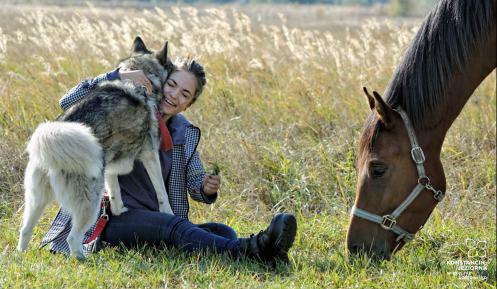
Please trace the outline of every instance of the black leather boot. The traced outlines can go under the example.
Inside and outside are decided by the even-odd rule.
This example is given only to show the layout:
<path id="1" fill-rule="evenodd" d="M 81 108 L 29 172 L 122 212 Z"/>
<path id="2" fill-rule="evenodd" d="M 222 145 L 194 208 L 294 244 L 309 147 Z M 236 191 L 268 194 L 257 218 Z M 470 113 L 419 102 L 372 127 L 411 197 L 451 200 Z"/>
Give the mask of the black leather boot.
<path id="1" fill-rule="evenodd" d="M 297 228 L 297 223 L 295 218 L 293 215 L 285 213 L 280 213 L 275 216 L 267 229 L 258 233 L 257 235 L 253 235 L 249 238 L 239 238 L 241 253 L 248 257 L 256 259 L 265 263 L 273 263 L 278 260 L 288 262 L 288 252 L 294 242 Z"/>

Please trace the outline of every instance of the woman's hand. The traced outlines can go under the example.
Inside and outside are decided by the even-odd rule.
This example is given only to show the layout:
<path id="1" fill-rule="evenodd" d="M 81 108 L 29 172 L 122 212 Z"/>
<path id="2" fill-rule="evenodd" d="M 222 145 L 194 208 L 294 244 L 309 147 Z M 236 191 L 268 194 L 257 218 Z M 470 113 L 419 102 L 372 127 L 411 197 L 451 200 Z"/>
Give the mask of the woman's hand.
<path id="1" fill-rule="evenodd" d="M 142 70 L 122 70 L 122 68 L 119 72 L 120 76 L 120 79 L 123 80 L 127 79 L 132 81 L 135 85 L 144 86 L 146 90 L 147 94 L 151 94 L 153 90 L 152 85 L 148 78 L 147 78 Z"/>
<path id="2" fill-rule="evenodd" d="M 203 191 L 205 195 L 209 196 L 213 195 L 217 193 L 220 187 L 221 183 L 221 177 L 218 175 L 206 175 L 203 180 Z"/>

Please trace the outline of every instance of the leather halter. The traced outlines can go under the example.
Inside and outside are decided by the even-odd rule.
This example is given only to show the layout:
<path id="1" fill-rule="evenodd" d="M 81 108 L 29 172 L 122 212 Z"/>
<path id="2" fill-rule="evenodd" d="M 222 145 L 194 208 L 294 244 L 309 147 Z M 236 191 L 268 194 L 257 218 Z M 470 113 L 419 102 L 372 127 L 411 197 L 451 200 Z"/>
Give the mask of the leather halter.
<path id="1" fill-rule="evenodd" d="M 418 144 L 414 129 L 413 128 L 405 111 L 400 108 L 394 110 L 399 113 L 405 125 L 411 145 L 411 156 L 416 166 L 418 174 L 418 183 L 414 188 L 410 194 L 392 213 L 381 216 L 374 214 L 358 208 L 355 205 L 352 209 L 351 214 L 378 224 L 385 230 L 389 230 L 398 235 L 396 242 L 402 240 L 406 243 L 410 241 L 414 238 L 415 233 L 410 233 L 398 225 L 397 224 L 397 219 L 402 213 L 418 196 L 424 189 L 431 191 L 438 202 L 442 201 L 445 194 L 440 190 L 436 190 L 431 184 L 430 180 L 426 174 L 424 166 L 425 158 L 423 151 Z"/>

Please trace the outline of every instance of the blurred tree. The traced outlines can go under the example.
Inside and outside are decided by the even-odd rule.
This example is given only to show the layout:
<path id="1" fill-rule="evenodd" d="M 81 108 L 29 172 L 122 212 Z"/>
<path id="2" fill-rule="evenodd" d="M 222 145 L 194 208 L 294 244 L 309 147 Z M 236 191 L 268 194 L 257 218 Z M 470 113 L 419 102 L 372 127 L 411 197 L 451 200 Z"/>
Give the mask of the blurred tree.
<path id="1" fill-rule="evenodd" d="M 413 14 L 413 1 L 411 0 L 391 0 L 389 7 L 390 13 L 395 16 L 407 16 Z"/>
<path id="2" fill-rule="evenodd" d="M 413 0 L 391 0 L 388 6 L 388 9 L 391 15 L 405 17 L 403 16 L 420 15 L 424 15 L 430 10 L 437 4 L 439 0 L 417 0 L 419 1 Z"/>
<path id="3" fill-rule="evenodd" d="M 100 3 L 111 3 L 129 5 L 135 3 L 145 3 L 153 5 L 171 4 L 172 3 L 193 5 L 199 3 L 210 4 L 240 3 L 244 4 L 251 3 L 258 3 L 277 4 L 286 3 L 309 4 L 320 4 L 343 5 L 356 5 L 371 6 L 377 4 L 382 4 L 387 5 L 392 15 L 402 16 L 414 14 L 423 14 L 429 9 L 433 7 L 439 0 L 120 0 L 122 1 L 116 0 L 0 0 L 0 2 L 10 1 L 16 3 L 24 3 L 67 4 L 82 4 L 88 2 L 97 4 Z"/>

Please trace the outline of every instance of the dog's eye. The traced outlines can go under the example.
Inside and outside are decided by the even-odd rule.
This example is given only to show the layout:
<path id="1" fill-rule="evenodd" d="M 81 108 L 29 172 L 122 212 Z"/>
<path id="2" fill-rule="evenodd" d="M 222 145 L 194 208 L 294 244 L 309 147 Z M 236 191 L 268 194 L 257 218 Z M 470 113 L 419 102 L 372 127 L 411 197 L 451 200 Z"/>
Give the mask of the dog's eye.
<path id="1" fill-rule="evenodd" d="M 379 178 L 383 176 L 386 172 L 388 168 L 385 164 L 377 162 L 371 162 L 369 168 L 369 173 L 372 178 Z"/>

